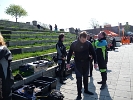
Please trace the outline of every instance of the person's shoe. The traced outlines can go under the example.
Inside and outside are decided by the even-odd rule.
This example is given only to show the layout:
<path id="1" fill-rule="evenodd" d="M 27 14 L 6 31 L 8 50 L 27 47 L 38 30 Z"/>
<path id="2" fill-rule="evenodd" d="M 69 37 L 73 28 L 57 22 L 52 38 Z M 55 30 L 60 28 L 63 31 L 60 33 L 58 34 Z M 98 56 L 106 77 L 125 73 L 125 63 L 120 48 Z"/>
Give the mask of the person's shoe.
<path id="1" fill-rule="evenodd" d="M 86 91 L 83 92 L 90 95 L 94 95 L 95 94 L 89 91 L 84 90 Z"/>
<path id="2" fill-rule="evenodd" d="M 102 82 L 97 82 L 97 84 L 102 84 L 104 82 L 100 81 Z"/>
<path id="3" fill-rule="evenodd" d="M 77 96 L 76 100 L 81 100 L 83 98 L 81 96 Z"/>
<path id="4" fill-rule="evenodd" d="M 107 84 L 102 84 L 102 85 L 100 89 L 101 90 L 105 89 L 106 85 Z"/>
<path id="5" fill-rule="evenodd" d="M 67 84 L 65 82 L 61 81 L 59 82 L 62 84 Z"/>

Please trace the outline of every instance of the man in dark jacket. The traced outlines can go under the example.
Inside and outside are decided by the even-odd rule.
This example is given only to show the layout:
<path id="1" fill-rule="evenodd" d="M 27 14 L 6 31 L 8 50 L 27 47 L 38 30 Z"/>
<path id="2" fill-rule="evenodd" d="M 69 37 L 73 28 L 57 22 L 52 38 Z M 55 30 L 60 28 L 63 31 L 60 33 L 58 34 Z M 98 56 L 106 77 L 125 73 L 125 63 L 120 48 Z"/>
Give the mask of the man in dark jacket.
<path id="1" fill-rule="evenodd" d="M 68 53 L 67 60 L 67 65 L 68 69 L 70 66 L 70 61 L 73 51 L 75 55 L 74 59 L 75 63 L 75 71 L 77 82 L 77 89 L 78 93 L 77 100 L 80 100 L 82 98 L 81 96 L 82 90 L 81 92 L 82 86 L 82 75 L 83 77 L 84 89 L 84 93 L 88 94 L 93 95 L 93 93 L 89 91 L 88 90 L 88 82 L 89 66 L 89 57 L 90 51 L 94 59 L 94 67 L 97 67 L 96 60 L 96 55 L 92 45 L 88 40 L 87 42 L 87 33 L 85 32 L 81 32 L 79 36 L 79 39 L 75 41 L 71 44 L 70 49 Z"/>
<path id="2" fill-rule="evenodd" d="M 98 82 L 98 84 L 102 84 L 101 89 L 100 87 L 101 90 L 105 88 L 106 87 L 107 73 L 107 60 L 108 62 L 107 48 L 106 33 L 104 32 L 100 32 L 98 35 L 98 40 L 96 40 L 95 44 L 96 48 L 97 62 L 98 62 L 99 70 L 101 73 L 102 81 L 100 82 Z"/>
<path id="3" fill-rule="evenodd" d="M 64 80 L 63 76 L 63 72 L 65 67 L 65 62 L 67 54 L 66 49 L 66 48 L 63 43 L 65 37 L 64 34 L 61 33 L 58 38 L 59 38 L 57 45 L 56 43 L 57 55 L 59 68 L 60 72 L 59 70 L 60 74 L 60 83 L 62 84 L 66 84 L 62 81 Z"/>

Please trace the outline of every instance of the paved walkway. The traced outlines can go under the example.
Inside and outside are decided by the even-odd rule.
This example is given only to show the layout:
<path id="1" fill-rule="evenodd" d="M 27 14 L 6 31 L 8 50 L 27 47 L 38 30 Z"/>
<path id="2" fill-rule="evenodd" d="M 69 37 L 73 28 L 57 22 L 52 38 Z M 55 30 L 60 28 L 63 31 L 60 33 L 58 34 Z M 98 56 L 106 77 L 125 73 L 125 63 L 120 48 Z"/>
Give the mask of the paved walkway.
<path id="1" fill-rule="evenodd" d="M 90 79 L 89 83 L 89 88 L 88 86 L 89 91 L 95 92 L 93 96 L 89 95 L 83 93 L 82 96 L 82 100 L 133 100 L 133 44 L 129 45 L 124 45 L 118 48 L 117 51 L 118 52 L 110 51 L 109 52 L 108 72 L 108 75 L 107 88 L 101 91 L 100 90 L 100 86 L 102 85 L 97 84 L 97 81 L 101 81 L 101 79 L 100 72 L 94 69 L 93 73 L 93 77 L 88 79 Z M 61 85 L 59 82 L 57 85 L 57 89 L 59 89 L 63 93 L 65 97 L 64 100 L 75 100 L 75 99 L 77 95 L 76 80 L 74 72 L 71 77 L 70 75 L 68 78 L 68 80 L 66 80 L 66 85 Z"/>

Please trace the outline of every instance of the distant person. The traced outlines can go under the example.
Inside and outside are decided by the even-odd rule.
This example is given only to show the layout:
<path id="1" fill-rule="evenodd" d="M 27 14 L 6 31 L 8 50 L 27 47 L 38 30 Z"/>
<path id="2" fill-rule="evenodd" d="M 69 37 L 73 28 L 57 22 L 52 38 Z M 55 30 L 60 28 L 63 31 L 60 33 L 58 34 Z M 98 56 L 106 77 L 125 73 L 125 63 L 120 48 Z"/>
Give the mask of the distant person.
<path id="1" fill-rule="evenodd" d="M 112 50 L 116 51 L 115 50 L 116 44 L 116 40 L 114 36 L 113 38 L 112 43 Z"/>
<path id="2" fill-rule="evenodd" d="M 133 43 L 133 37 L 131 35 L 130 38 L 130 43 Z"/>
<path id="3" fill-rule="evenodd" d="M 59 31 L 58 30 L 56 23 L 55 26 L 55 32 Z"/>
<path id="4" fill-rule="evenodd" d="M 5 44 L 3 36 L 0 34 L 0 100 L 11 100 L 11 93 L 13 92 L 11 92 L 13 84 L 14 84 L 14 80 L 12 75 L 11 66 L 10 68 L 10 63 L 12 60 L 12 55 L 10 51 Z"/>
<path id="5" fill-rule="evenodd" d="M 111 40 L 112 40 L 110 47 L 111 52 L 113 50 L 115 50 L 116 42 L 115 38 L 111 36 Z"/>
<path id="6" fill-rule="evenodd" d="M 78 31 L 77 27 L 75 31 L 76 35 L 78 35 Z"/>
<path id="7" fill-rule="evenodd" d="M 49 25 L 50 31 L 51 33 L 52 31 L 52 25 Z"/>
<path id="8" fill-rule="evenodd" d="M 42 27 L 38 24 L 37 27 L 39 29 Z"/>
<path id="9" fill-rule="evenodd" d="M 90 51 L 90 55 L 88 56 L 90 56 L 90 60 L 89 65 L 90 63 L 89 69 L 90 67 L 90 73 L 89 77 L 92 77 L 93 65 L 93 60 L 94 60 L 92 55 Z M 95 42 L 93 38 L 88 34 L 87 36 L 87 40 L 91 42 L 93 47 L 94 48 L 94 45 L 93 45 Z M 94 43 L 93 44 L 93 42 L 94 42 Z M 95 50 L 96 49 L 94 49 L 94 50 Z"/>

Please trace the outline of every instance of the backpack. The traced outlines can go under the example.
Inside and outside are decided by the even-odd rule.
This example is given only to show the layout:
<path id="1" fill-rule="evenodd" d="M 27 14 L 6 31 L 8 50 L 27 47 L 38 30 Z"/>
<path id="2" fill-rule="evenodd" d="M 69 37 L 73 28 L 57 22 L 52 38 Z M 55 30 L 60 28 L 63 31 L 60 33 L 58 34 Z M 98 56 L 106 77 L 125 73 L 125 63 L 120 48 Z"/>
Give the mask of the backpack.
<path id="1" fill-rule="evenodd" d="M 48 96 L 48 100 L 63 100 L 64 96 L 59 90 L 53 89 L 49 95 Z"/>
<path id="2" fill-rule="evenodd" d="M 22 72 L 34 72 L 34 70 L 33 66 L 26 64 L 22 64 L 24 65 L 19 66 L 19 71 Z"/>

